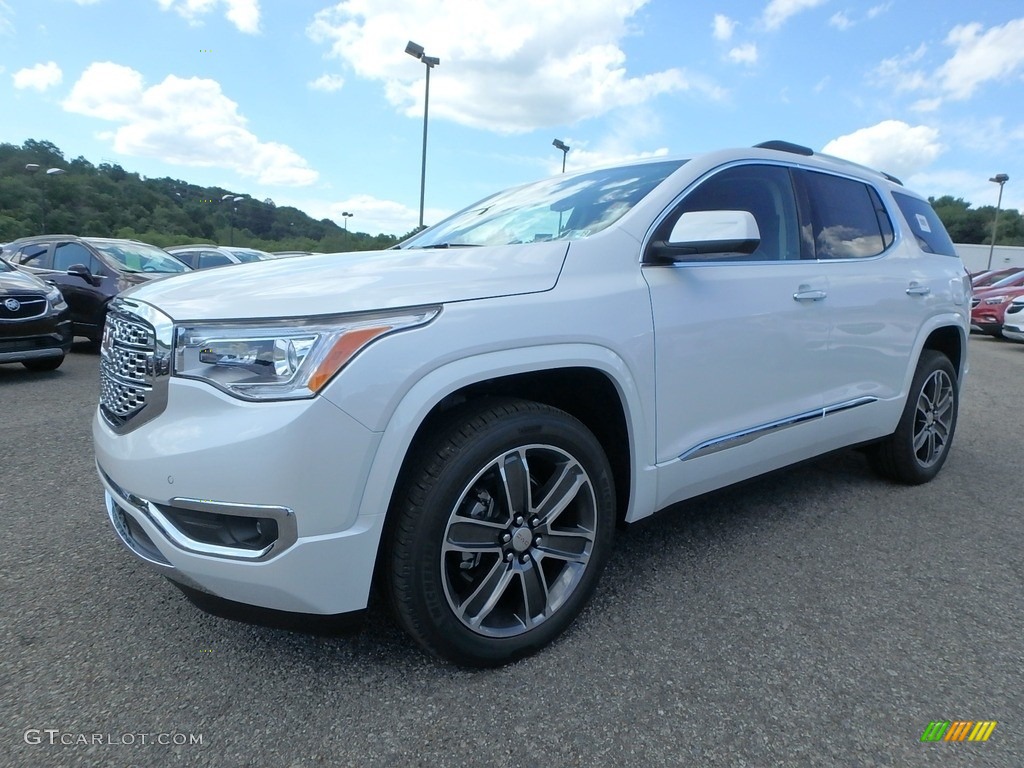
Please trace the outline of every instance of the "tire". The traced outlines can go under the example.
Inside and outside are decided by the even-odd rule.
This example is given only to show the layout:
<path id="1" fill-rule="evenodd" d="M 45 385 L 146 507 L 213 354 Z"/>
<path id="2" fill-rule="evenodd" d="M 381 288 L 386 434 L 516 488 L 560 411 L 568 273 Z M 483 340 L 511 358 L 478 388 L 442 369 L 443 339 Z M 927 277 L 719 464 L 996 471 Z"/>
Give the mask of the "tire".
<path id="1" fill-rule="evenodd" d="M 937 475 L 947 458 L 957 422 L 959 399 L 959 384 L 954 367 L 946 356 L 934 350 L 924 350 L 915 373 L 906 404 L 898 426 L 892 435 L 869 449 L 868 456 L 873 468 L 882 476 L 906 484 L 914 485 L 928 482 Z"/>
<path id="2" fill-rule="evenodd" d="M 428 651 L 464 667 L 500 666 L 537 651 L 563 632 L 585 606 L 597 583 L 610 551 L 615 523 L 615 497 L 610 466 L 598 441 L 582 423 L 556 408 L 521 400 L 490 400 L 471 403 L 454 411 L 405 471 L 390 512 L 383 562 L 387 592 L 399 624 Z"/>
<path id="3" fill-rule="evenodd" d="M 66 355 L 62 354 L 58 357 L 52 357 L 30 360 L 22 361 L 22 365 L 29 370 L 41 372 L 46 371 L 53 371 L 60 367 Z"/>

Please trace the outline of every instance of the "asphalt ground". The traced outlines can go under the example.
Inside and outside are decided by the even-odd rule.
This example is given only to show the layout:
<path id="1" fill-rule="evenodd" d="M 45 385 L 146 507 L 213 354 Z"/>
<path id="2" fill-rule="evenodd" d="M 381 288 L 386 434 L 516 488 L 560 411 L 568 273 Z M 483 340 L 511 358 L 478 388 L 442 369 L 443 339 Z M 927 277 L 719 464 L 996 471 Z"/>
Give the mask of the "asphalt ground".
<path id="1" fill-rule="evenodd" d="M 356 635 L 320 636 L 248 625 L 203 614 L 121 548 L 106 520 L 92 458 L 89 423 L 97 396 L 97 350 L 78 345 L 59 371 L 43 375 L 0 365 L 0 766 L 667 766 L 1024 766 L 1024 479 L 1022 475 L 1024 346 L 974 336 L 957 437 L 943 473 L 927 486 L 907 488 L 876 480 L 858 451 L 841 453 L 681 505 L 621 534 L 593 603 L 564 637 L 539 655 L 496 671 L 469 672 L 435 661 L 412 645 L 381 608 L 373 607 Z M 998 721 L 987 743 L 921 743 L 930 721 Z"/>

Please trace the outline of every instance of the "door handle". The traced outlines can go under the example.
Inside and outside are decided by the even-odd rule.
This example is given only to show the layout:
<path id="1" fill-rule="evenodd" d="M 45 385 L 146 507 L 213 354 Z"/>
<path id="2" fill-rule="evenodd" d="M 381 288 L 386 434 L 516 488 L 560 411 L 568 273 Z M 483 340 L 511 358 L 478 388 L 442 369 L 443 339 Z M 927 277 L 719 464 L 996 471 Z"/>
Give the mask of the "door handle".
<path id="1" fill-rule="evenodd" d="M 825 290 L 817 290 L 805 289 L 802 285 L 800 290 L 793 294 L 794 301 L 819 301 L 824 299 L 828 296 Z"/>
<path id="2" fill-rule="evenodd" d="M 912 296 L 924 296 L 930 294 L 931 290 L 930 288 L 915 281 L 910 283 L 908 288 L 906 290 L 906 294 Z"/>

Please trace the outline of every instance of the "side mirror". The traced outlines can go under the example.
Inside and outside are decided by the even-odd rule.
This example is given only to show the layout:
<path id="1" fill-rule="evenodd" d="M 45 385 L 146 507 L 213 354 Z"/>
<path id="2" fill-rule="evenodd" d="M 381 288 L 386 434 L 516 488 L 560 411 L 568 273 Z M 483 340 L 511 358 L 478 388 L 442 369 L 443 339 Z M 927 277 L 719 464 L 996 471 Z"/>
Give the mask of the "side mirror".
<path id="1" fill-rule="evenodd" d="M 651 252 L 657 259 L 672 262 L 684 260 L 699 260 L 729 257 L 738 254 L 750 254 L 757 250 L 760 243 L 760 234 L 756 221 L 750 212 L 740 210 L 690 211 L 679 217 L 666 241 L 656 241 L 651 243 Z"/>
<path id="2" fill-rule="evenodd" d="M 85 265 L 81 264 L 73 264 L 67 268 L 67 274 L 71 276 L 76 276 L 80 278 L 91 285 L 95 285 L 98 284 L 99 280 L 98 276 L 93 275 Z"/>

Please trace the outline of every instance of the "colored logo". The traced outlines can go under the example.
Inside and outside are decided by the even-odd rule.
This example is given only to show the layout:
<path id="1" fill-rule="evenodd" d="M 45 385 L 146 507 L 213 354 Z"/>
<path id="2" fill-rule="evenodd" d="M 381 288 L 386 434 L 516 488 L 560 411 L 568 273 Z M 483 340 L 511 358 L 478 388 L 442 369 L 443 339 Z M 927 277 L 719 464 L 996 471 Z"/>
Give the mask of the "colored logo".
<path id="1" fill-rule="evenodd" d="M 966 741 L 987 741 L 997 725 L 997 721 L 931 721 L 922 734 L 920 740 L 924 742 L 953 741 L 959 742 Z"/>

